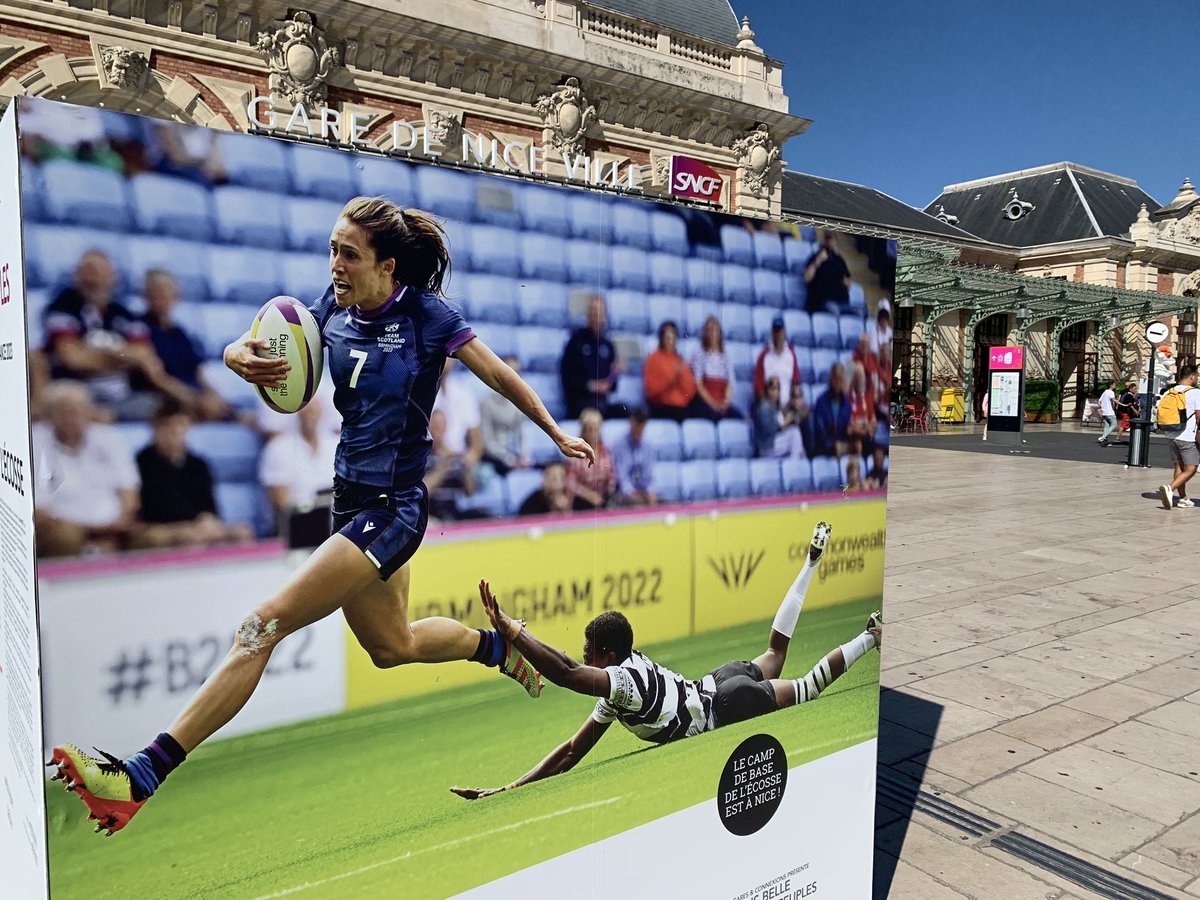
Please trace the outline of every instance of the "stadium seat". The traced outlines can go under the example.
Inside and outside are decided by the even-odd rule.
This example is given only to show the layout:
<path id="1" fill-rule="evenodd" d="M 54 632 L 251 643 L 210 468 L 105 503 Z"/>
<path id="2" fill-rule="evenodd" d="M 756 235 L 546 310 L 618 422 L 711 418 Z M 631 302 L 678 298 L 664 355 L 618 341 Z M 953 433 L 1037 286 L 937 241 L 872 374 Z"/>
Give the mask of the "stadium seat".
<path id="1" fill-rule="evenodd" d="M 246 332 L 253 323 L 255 311 L 254 307 L 239 303 L 210 303 L 195 307 L 202 327 L 194 335 L 203 342 L 206 356 L 213 359 L 220 359 L 226 346 Z"/>
<path id="2" fill-rule="evenodd" d="M 714 302 L 701 299 L 691 299 L 684 302 L 684 312 L 683 321 L 679 323 L 681 336 L 688 336 L 699 337 L 702 333 L 704 324 L 710 316 L 718 316 L 721 312 L 721 306 Z"/>
<path id="3" fill-rule="evenodd" d="M 660 462 L 653 463 L 652 474 L 655 492 L 661 501 L 674 503 L 681 500 L 679 477 L 679 467 L 675 462 Z"/>
<path id="4" fill-rule="evenodd" d="M 515 231 L 519 231 L 521 227 L 521 214 L 516 201 L 515 192 L 524 189 L 516 187 L 506 180 L 494 178 L 480 179 L 476 187 L 476 203 L 475 216 L 478 221 Z"/>
<path id="5" fill-rule="evenodd" d="M 780 272 L 764 269 L 755 269 L 752 274 L 752 283 L 754 294 L 754 301 L 757 305 L 777 309 L 784 307 L 787 301 L 784 285 L 784 277 Z"/>
<path id="6" fill-rule="evenodd" d="M 745 459 L 722 459 L 717 462 L 716 467 L 718 496 L 723 499 L 744 498 L 751 495 L 751 484 L 749 462 Z"/>
<path id="7" fill-rule="evenodd" d="M 800 231 L 801 239 L 811 244 L 815 245 L 818 241 L 816 230 L 813 226 L 805 225 L 800 225 Z"/>
<path id="8" fill-rule="evenodd" d="M 481 176 L 471 173 L 430 165 L 418 165 L 415 170 L 415 184 L 418 206 L 423 209 L 434 211 L 439 215 L 470 222 L 475 216 L 476 192 Z"/>
<path id="9" fill-rule="evenodd" d="M 723 459 L 735 457 L 748 458 L 753 455 L 752 446 L 752 430 L 749 421 L 729 418 L 721 420 L 717 424 L 718 457 Z M 748 414 L 750 410 L 742 410 Z"/>
<path id="10" fill-rule="evenodd" d="M 311 253 L 290 253 L 282 256 L 283 279 L 283 289 L 286 294 L 296 298 L 307 304 L 321 297 L 331 283 L 328 254 Z"/>
<path id="11" fill-rule="evenodd" d="M 219 153 L 226 174 L 232 184 L 277 191 L 285 191 L 289 188 L 291 171 L 290 162 L 291 145 L 282 141 L 231 133 L 219 135 Z"/>
<path id="12" fill-rule="evenodd" d="M 802 276 L 784 272 L 783 279 L 784 305 L 786 309 L 807 310 L 807 289 Z"/>
<path id="13" fill-rule="evenodd" d="M 833 365 L 839 362 L 839 357 L 836 351 L 825 349 L 813 349 L 812 354 L 812 361 L 814 376 L 814 383 L 827 384 L 830 372 Z"/>
<path id="14" fill-rule="evenodd" d="M 237 409 L 256 409 L 258 404 L 262 402 L 255 387 L 245 381 L 219 360 L 206 360 L 201 365 L 201 372 L 205 380 L 227 404 Z"/>
<path id="15" fill-rule="evenodd" d="M 722 298 L 722 266 L 710 260 L 701 258 L 689 258 L 684 261 L 686 288 L 686 296 L 690 298 L 700 298 L 716 301 Z"/>
<path id="16" fill-rule="evenodd" d="M 257 478 L 257 467 L 261 444 L 258 435 L 248 427 L 231 423 L 200 423 L 189 431 L 187 440 L 189 449 L 208 462 L 215 481 L 234 482 L 255 482 Z"/>
<path id="17" fill-rule="evenodd" d="M 529 185 L 516 192 L 523 229 L 564 238 L 569 235 L 571 227 L 570 204 L 566 202 L 570 196 L 565 189 Z"/>
<path id="18" fill-rule="evenodd" d="M 298 144 L 291 149 L 291 176 L 294 190 L 303 194 L 335 201 L 341 206 L 356 195 L 356 177 L 355 156 L 345 152 L 336 152 L 313 146 Z"/>
<path id="19" fill-rule="evenodd" d="M 753 414 L 754 402 L 753 384 L 751 378 L 735 380 L 733 392 L 733 406 L 745 415 L 749 416 Z"/>
<path id="20" fill-rule="evenodd" d="M 517 355 L 524 369 L 529 372 L 558 373 L 563 349 L 569 337 L 567 329 L 543 327 L 532 325 L 525 325 L 516 329 Z"/>
<path id="21" fill-rule="evenodd" d="M 754 300 L 754 294 L 753 271 L 746 267 L 731 263 L 723 266 L 721 270 L 721 299 L 727 303 L 753 304 Z"/>
<path id="22" fill-rule="evenodd" d="M 783 481 L 780 461 L 771 458 L 750 459 L 750 483 L 751 493 L 755 496 L 776 496 L 783 493 Z"/>
<path id="23" fill-rule="evenodd" d="M 647 332 L 650 328 L 649 310 L 646 295 L 639 291 L 619 289 L 610 291 L 607 296 L 608 319 L 611 330 L 638 332 L 639 334 Z"/>
<path id="24" fill-rule="evenodd" d="M 445 243 L 453 261 L 454 271 L 470 271 L 477 268 L 471 258 L 472 244 L 471 238 L 473 230 L 473 226 L 458 220 L 448 218 L 443 220 L 443 228 L 445 236 Z"/>
<path id="25" fill-rule="evenodd" d="M 817 456 L 812 461 L 813 477 L 816 489 L 821 492 L 830 492 L 839 491 L 844 483 L 841 479 L 841 471 L 837 457 L 831 457 Z"/>
<path id="26" fill-rule="evenodd" d="M 648 205 L 639 201 L 622 199 L 614 202 L 612 208 L 613 240 L 615 244 L 639 248 L 644 251 L 650 250 L 651 244 L 650 215 Z"/>
<path id="27" fill-rule="evenodd" d="M 472 228 L 470 232 L 470 254 L 475 270 L 495 275 L 519 276 L 521 267 L 520 250 L 511 231 L 495 226 L 479 225 Z"/>
<path id="28" fill-rule="evenodd" d="M 798 275 L 802 274 L 814 251 L 812 245 L 806 241 L 786 237 L 783 242 L 784 258 L 787 271 Z"/>
<path id="29" fill-rule="evenodd" d="M 28 157 L 22 156 L 20 160 L 19 169 L 22 194 L 22 216 L 28 222 L 40 222 L 45 220 L 48 214 L 44 207 L 45 186 L 42 177 L 41 165 Z"/>
<path id="30" fill-rule="evenodd" d="M 604 288 L 609 284 L 611 264 L 609 248 L 603 244 L 589 240 L 573 240 L 565 243 L 570 279 L 574 283 L 594 288 Z"/>
<path id="31" fill-rule="evenodd" d="M 687 419 L 682 423 L 681 430 L 683 456 L 684 460 L 707 459 L 713 459 L 717 457 L 717 431 L 716 426 L 712 421 L 705 419 Z"/>
<path id="32" fill-rule="evenodd" d="M 680 496 L 683 501 L 701 501 L 715 499 L 717 495 L 716 472 L 716 465 L 710 458 L 685 462 L 679 465 Z"/>
<path id="33" fill-rule="evenodd" d="M 286 213 L 282 196 L 276 193 L 232 185 L 215 188 L 213 194 L 213 208 L 218 239 L 224 242 L 282 249 L 286 243 Z"/>
<path id="34" fill-rule="evenodd" d="M 561 384 L 561 378 L 559 374 L 537 373 L 530 373 L 522 377 L 536 393 L 552 416 L 558 419 L 566 415 L 566 407 Z"/>
<path id="35" fill-rule="evenodd" d="M 780 468 L 784 491 L 788 493 L 812 493 L 815 488 L 810 460 L 804 459 L 787 458 L 780 462 Z"/>
<path id="36" fill-rule="evenodd" d="M 120 437 L 127 448 L 135 456 L 152 442 L 153 430 L 150 424 L 143 422 L 123 422 L 110 426 Z"/>
<path id="37" fill-rule="evenodd" d="M 629 420 L 625 419 L 607 419 L 603 421 L 601 428 L 601 435 L 603 443 L 611 449 L 617 443 L 624 440 L 629 430 Z"/>
<path id="38" fill-rule="evenodd" d="M 685 305 L 682 297 L 675 295 L 665 295 L 655 294 L 648 297 L 648 309 L 649 327 L 646 332 L 656 334 L 659 326 L 666 321 L 674 321 L 679 328 L 684 328 L 684 313 Z"/>
<path id="39" fill-rule="evenodd" d="M 648 257 L 643 249 L 625 246 L 616 246 L 611 249 L 611 265 L 610 282 L 613 287 L 644 291 L 648 291 L 650 287 L 650 275 L 647 267 Z"/>
<path id="40" fill-rule="evenodd" d="M 26 329 L 29 348 L 39 348 L 43 346 L 44 342 L 43 317 L 45 309 L 52 300 L 53 296 L 48 289 L 26 287 L 27 312 Z"/>
<path id="41" fill-rule="evenodd" d="M 806 386 L 815 384 L 818 380 L 825 380 L 827 374 L 818 379 L 814 366 L 812 352 L 808 347 L 793 346 L 793 351 L 796 355 L 797 363 L 801 376 L 801 383 Z M 806 390 L 805 395 L 811 406 L 813 399 Z"/>
<path id="42" fill-rule="evenodd" d="M 551 462 L 563 459 L 557 447 L 541 429 L 540 427 L 530 420 L 526 419 L 521 424 L 522 435 L 525 452 L 534 466 L 543 466 Z M 545 404 L 547 398 L 535 387 L 536 391 Z M 560 421 L 560 427 L 566 429 L 566 425 Z"/>
<path id="43" fill-rule="evenodd" d="M 417 205 L 413 171 L 416 165 L 402 160 L 360 154 L 354 157 L 354 167 L 356 175 L 356 191 L 361 196 L 383 196 L 405 207 L 411 207 Z"/>
<path id="44" fill-rule="evenodd" d="M 292 197 L 287 199 L 284 213 L 288 247 L 294 250 L 315 252 L 327 256 L 329 250 L 330 234 L 345 204 L 326 199 L 306 197 Z"/>
<path id="45" fill-rule="evenodd" d="M 838 349 L 842 346 L 837 316 L 826 312 L 817 312 L 812 314 L 811 321 L 815 348 L 830 349 Z"/>
<path id="46" fill-rule="evenodd" d="M 543 481 L 542 472 L 537 469 L 511 470 L 504 478 L 504 484 L 506 499 L 506 508 L 509 515 L 516 515 L 522 505 L 532 494 L 540 489 Z"/>
<path id="47" fill-rule="evenodd" d="M 219 482 L 214 485 L 214 496 L 219 516 L 225 522 L 235 524 L 245 523 L 252 525 L 257 537 L 267 537 L 276 531 L 274 515 L 266 498 L 263 488 L 255 483 Z"/>
<path id="48" fill-rule="evenodd" d="M 864 333 L 866 325 L 863 317 L 859 315 L 847 314 L 839 317 L 839 329 L 841 337 L 841 347 L 845 350 L 852 350 L 857 347 L 860 336 Z"/>
<path id="49" fill-rule="evenodd" d="M 279 293 L 282 284 L 281 255 L 257 249 L 218 245 L 209 245 L 210 270 L 209 275 L 209 292 L 212 299 L 221 302 L 237 302 L 260 305 Z"/>
<path id="50" fill-rule="evenodd" d="M 462 302 L 469 314 L 468 321 L 494 322 L 509 325 L 515 325 L 519 316 L 519 300 L 520 282 L 516 279 L 508 277 L 481 273 L 473 275 L 469 278 L 470 294 L 463 297 Z"/>
<path id="51" fill-rule="evenodd" d="M 811 319 L 808 313 L 801 310 L 794 310 L 788 309 L 783 314 L 788 339 L 796 346 L 814 347 L 814 340 Z"/>
<path id="52" fill-rule="evenodd" d="M 751 307 L 740 304 L 723 304 L 720 308 L 720 322 L 725 340 L 748 341 L 753 340 L 754 336 Z"/>
<path id="53" fill-rule="evenodd" d="M 650 217 L 651 244 L 656 250 L 679 257 L 684 257 L 688 255 L 689 247 L 686 224 L 680 216 L 670 212 L 659 210 L 651 212 Z"/>
<path id="54" fill-rule="evenodd" d="M 865 316 L 867 312 L 867 305 L 863 286 L 857 282 L 852 282 L 849 289 L 849 300 L 848 307 L 851 312 L 861 316 Z"/>
<path id="55" fill-rule="evenodd" d="M 786 269 L 786 263 L 783 242 L 779 234 L 769 231 L 757 231 L 752 234 L 755 264 L 759 268 L 763 268 L 780 273 Z"/>
<path id="56" fill-rule="evenodd" d="M 517 348 L 516 327 L 512 325 L 498 322 L 477 321 L 471 326 L 479 339 L 501 358 L 509 355 L 518 356 Z"/>
<path id="57" fill-rule="evenodd" d="M 521 323 L 536 324 L 556 328 L 563 328 L 569 324 L 567 295 L 561 284 L 549 281 L 529 281 L 517 285 L 517 299 L 519 315 Z"/>
<path id="58" fill-rule="evenodd" d="M 616 390 L 611 396 L 612 404 L 624 405 L 628 410 L 645 405 L 644 385 L 641 377 L 629 372 L 620 376 Z"/>
<path id="59" fill-rule="evenodd" d="M 566 204 L 570 214 L 571 236 L 608 243 L 611 241 L 611 200 L 591 191 L 576 191 L 569 192 Z"/>
<path id="60" fill-rule="evenodd" d="M 652 253 L 647 256 L 647 267 L 649 272 L 650 286 L 653 291 L 668 294 L 681 294 L 685 289 L 686 284 L 684 268 L 684 260 L 678 256 L 666 253 Z"/>
<path id="61" fill-rule="evenodd" d="M 129 228 L 131 217 L 125 179 L 120 175 L 106 168 L 67 160 L 50 160 L 41 167 L 45 193 L 43 199 L 45 209 L 51 219 L 73 225 L 94 227 L 119 231 Z"/>
<path id="62" fill-rule="evenodd" d="M 477 517 L 481 515 L 489 517 L 501 517 L 507 514 L 507 498 L 503 479 L 494 475 L 482 481 L 482 485 L 473 495 L 459 494 L 455 499 L 455 506 L 457 513 L 466 517 Z"/>
<path id="63" fill-rule="evenodd" d="M 213 235 L 210 192 L 200 185 L 187 179 L 152 173 L 142 173 L 132 177 L 129 182 L 130 196 L 136 225 L 142 231 L 157 235 L 166 235 L 207 242 Z"/>
<path id="64" fill-rule="evenodd" d="M 771 336 L 773 320 L 783 313 L 779 310 L 766 307 L 756 306 L 751 309 L 753 340 L 762 343 L 768 342 Z"/>
<path id="65" fill-rule="evenodd" d="M 755 266 L 756 262 L 752 234 L 740 224 L 725 224 L 720 227 L 720 237 L 723 257 L 726 261 L 745 266 Z"/>
<path id="66" fill-rule="evenodd" d="M 761 349 L 759 345 L 747 342 L 735 341 L 726 342 L 725 349 L 734 370 L 735 383 L 751 381 L 758 354 Z M 743 414 L 749 414 L 751 410 L 741 409 Z"/>
<path id="67" fill-rule="evenodd" d="M 562 253 L 558 251 L 557 242 L 543 234 L 527 231 L 519 236 L 511 235 L 509 240 L 519 240 L 519 262 L 521 275 L 526 278 L 537 279 L 545 279 L 562 282 L 566 280 L 569 274 L 568 261 Z"/>
<path id="68" fill-rule="evenodd" d="M 202 302 L 208 299 L 209 288 L 208 284 L 209 260 L 208 247 L 178 239 L 143 236 L 128 242 L 130 287 L 139 290 L 143 287 L 145 273 L 151 269 L 161 269 L 171 272 L 179 286 L 183 303 Z"/>
<path id="69" fill-rule="evenodd" d="M 677 462 L 683 458 L 683 453 L 681 427 L 678 423 L 665 419 L 651 419 L 647 423 L 644 439 L 657 461 Z"/>

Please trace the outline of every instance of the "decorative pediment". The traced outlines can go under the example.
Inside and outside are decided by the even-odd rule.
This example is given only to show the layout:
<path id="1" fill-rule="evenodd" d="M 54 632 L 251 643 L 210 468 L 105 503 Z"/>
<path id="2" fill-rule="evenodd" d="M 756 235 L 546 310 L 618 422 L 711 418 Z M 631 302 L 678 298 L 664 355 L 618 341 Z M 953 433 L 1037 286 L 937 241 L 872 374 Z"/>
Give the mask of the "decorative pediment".
<path id="1" fill-rule="evenodd" d="M 313 14 L 303 10 L 295 10 L 283 24 L 258 33 L 256 48 L 266 59 L 270 68 L 269 86 L 271 98 L 274 102 L 303 105 L 309 112 L 318 108 L 325 102 L 328 79 L 343 66 L 339 49 L 328 44 L 323 31 L 318 28 Z"/>
<path id="2" fill-rule="evenodd" d="M 731 148 L 736 156 L 739 174 L 746 189 L 751 193 L 760 197 L 768 194 L 781 174 L 780 151 L 766 124 L 760 123 L 753 129 L 745 133 L 731 144 Z"/>
<path id="3" fill-rule="evenodd" d="M 141 92 L 147 87 L 152 49 L 151 45 L 123 39 L 115 40 L 92 37 L 91 46 L 101 87 L 135 93 Z"/>
<path id="4" fill-rule="evenodd" d="M 587 129 L 597 120 L 597 109 L 587 101 L 577 78 L 569 77 L 564 84 L 551 93 L 541 95 L 537 100 L 535 106 L 546 126 L 543 133 L 543 142 L 549 150 L 576 154 L 584 152 Z"/>

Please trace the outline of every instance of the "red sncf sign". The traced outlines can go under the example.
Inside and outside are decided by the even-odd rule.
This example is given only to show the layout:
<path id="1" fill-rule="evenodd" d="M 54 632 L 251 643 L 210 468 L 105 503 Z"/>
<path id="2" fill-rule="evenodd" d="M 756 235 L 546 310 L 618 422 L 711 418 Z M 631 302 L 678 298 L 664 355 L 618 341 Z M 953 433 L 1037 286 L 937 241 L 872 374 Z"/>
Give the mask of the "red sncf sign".
<path id="1" fill-rule="evenodd" d="M 716 203 L 719 199 L 722 188 L 722 179 L 718 172 L 711 167 L 699 161 L 685 156 L 673 155 L 671 158 L 669 183 L 671 195 L 690 197 Z"/>

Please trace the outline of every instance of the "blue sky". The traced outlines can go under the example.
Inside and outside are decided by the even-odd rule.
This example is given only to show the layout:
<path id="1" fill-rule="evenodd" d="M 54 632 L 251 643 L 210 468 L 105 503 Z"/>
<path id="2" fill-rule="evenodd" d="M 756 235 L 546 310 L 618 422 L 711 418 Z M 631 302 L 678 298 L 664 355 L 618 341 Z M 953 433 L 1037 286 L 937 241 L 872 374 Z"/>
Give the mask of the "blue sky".
<path id="1" fill-rule="evenodd" d="M 784 157 L 791 169 L 869 185 L 922 208 L 947 184 L 1068 160 L 1131 178 L 1161 203 L 1170 203 L 1185 175 L 1200 183 L 1200 111 L 1196 91 L 1200 83 L 1200 54 L 1196 43 L 1200 6 L 1195 0 L 1170 0 L 1134 5 L 1106 0 L 1019 0 L 911 0 L 891 4 L 853 0 L 731 0 L 737 17 L 749 16 L 760 47 L 785 63 L 784 82 L 791 113 L 814 120 L 808 131 L 785 144 Z"/>

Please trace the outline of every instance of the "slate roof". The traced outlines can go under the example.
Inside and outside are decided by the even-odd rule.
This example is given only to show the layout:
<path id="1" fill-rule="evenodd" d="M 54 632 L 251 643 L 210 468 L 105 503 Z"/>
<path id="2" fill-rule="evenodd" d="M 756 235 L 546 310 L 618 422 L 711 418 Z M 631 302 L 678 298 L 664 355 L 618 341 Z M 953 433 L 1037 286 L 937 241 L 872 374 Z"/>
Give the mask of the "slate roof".
<path id="1" fill-rule="evenodd" d="M 787 214 L 852 223 L 876 224 L 934 239 L 961 242 L 979 242 L 979 238 L 960 227 L 945 223 L 931 214 L 912 207 L 876 189 L 866 186 L 788 170 L 783 173 L 782 211 Z"/>
<path id="2" fill-rule="evenodd" d="M 949 186 L 924 209 L 931 214 L 943 206 L 947 213 L 958 216 L 958 226 L 986 240 L 1018 247 L 1028 247 L 1108 236 L 1126 238 L 1143 202 L 1152 213 L 1161 206 L 1132 180 L 1067 162 Z M 1014 198 L 1033 204 L 1034 208 L 1016 220 L 1005 218 L 1004 209 Z"/>
<path id="3" fill-rule="evenodd" d="M 590 0 L 590 5 L 658 24 L 680 32 L 693 35 L 731 47 L 736 46 L 736 36 L 740 28 L 740 24 L 728 0 Z"/>

